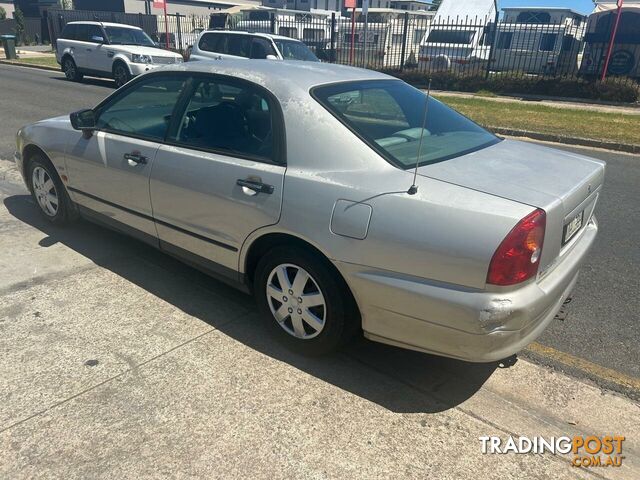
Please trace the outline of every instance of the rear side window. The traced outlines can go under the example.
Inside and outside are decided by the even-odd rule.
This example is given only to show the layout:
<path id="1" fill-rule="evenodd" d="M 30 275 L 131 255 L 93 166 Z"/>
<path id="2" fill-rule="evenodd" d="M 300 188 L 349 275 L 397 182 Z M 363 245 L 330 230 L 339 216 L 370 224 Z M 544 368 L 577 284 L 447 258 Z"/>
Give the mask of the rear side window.
<path id="1" fill-rule="evenodd" d="M 72 40 L 76 38 L 77 25 L 75 24 L 67 24 L 64 28 L 60 36 L 60 38 L 65 39 Z"/>
<path id="2" fill-rule="evenodd" d="M 227 53 L 231 55 L 248 58 L 250 57 L 251 43 L 251 37 L 248 35 L 229 35 L 227 43 Z"/>
<path id="3" fill-rule="evenodd" d="M 77 26 L 76 24 L 76 29 L 75 40 L 82 41 L 87 42 L 85 41 L 89 41 L 88 38 L 88 25 L 86 24 L 78 24 Z"/>
<path id="4" fill-rule="evenodd" d="M 226 53 L 226 46 L 227 34 L 219 34 L 209 33 L 202 36 L 198 45 L 199 49 L 203 51 L 225 54 Z"/>
<path id="5" fill-rule="evenodd" d="M 314 88 L 311 93 L 321 104 L 375 150 L 392 163 L 403 169 L 411 168 L 418 159 L 420 166 L 442 161 L 469 153 L 492 145 L 500 141 L 497 137 L 435 99 L 430 98 L 428 108 L 427 121 L 423 122 L 427 96 L 424 93 L 400 81 L 394 80 L 349 82 Z"/>
<path id="6" fill-rule="evenodd" d="M 274 123 L 273 108 L 270 101 L 261 90 L 248 84 L 231 82 L 220 79 L 200 79 L 196 85 L 177 132 L 172 140 L 186 147 L 221 153 L 233 156 L 256 158 L 263 160 L 274 160 L 275 156 L 273 124 Z"/>

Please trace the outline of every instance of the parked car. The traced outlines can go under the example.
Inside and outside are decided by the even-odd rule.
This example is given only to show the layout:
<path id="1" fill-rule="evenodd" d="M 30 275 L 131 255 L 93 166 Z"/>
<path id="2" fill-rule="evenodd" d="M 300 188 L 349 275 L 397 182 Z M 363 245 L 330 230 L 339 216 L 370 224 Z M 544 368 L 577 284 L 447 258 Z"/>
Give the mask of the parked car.
<path id="1" fill-rule="evenodd" d="M 81 81 L 84 75 L 113 78 L 119 88 L 135 76 L 167 64 L 181 63 L 183 59 L 181 55 L 158 48 L 148 35 L 140 28 L 123 24 L 100 22 L 83 21 L 67 23 L 56 43 L 56 58 L 67 78 L 73 81 Z"/>
<path id="2" fill-rule="evenodd" d="M 27 125 L 18 132 L 15 162 L 45 219 L 59 225 L 80 216 L 123 231 L 253 294 L 270 331 L 297 351 L 319 354 L 336 348 L 361 329 L 370 340 L 471 361 L 492 361 L 512 355 L 540 335 L 569 296 L 598 229 L 593 212 L 603 184 L 605 163 L 587 157 L 515 140 L 502 140 L 414 87 L 382 73 L 332 64 L 300 62 L 232 61 L 195 62 L 141 75 L 91 109 Z"/>
<path id="3" fill-rule="evenodd" d="M 189 61 L 206 60 L 220 58 L 240 58 L 286 60 L 319 61 L 312 51 L 301 41 L 282 36 L 262 33 L 252 33 L 236 31 L 203 31 L 189 54 Z"/>

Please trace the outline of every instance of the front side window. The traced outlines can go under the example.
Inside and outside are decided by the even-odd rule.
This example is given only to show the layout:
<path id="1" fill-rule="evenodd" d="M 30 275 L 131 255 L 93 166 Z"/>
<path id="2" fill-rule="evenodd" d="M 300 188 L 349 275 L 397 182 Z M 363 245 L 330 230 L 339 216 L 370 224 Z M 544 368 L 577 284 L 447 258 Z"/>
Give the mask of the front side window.
<path id="1" fill-rule="evenodd" d="M 497 143 L 499 139 L 470 120 L 435 99 L 430 98 L 427 113 L 427 121 L 423 122 L 427 95 L 399 80 L 382 80 L 343 83 L 314 88 L 312 94 L 320 103 L 368 144 L 395 165 L 405 169 L 410 168 L 415 165 L 417 158 L 420 165 L 432 164 L 469 153 Z"/>
<path id="2" fill-rule="evenodd" d="M 115 99 L 104 106 L 100 107 L 98 112 L 97 129 L 105 131 L 152 140 L 163 140 L 170 122 L 172 113 L 176 103 L 184 87 L 185 79 L 172 76 L 144 80 L 136 83 L 119 95 Z"/>
<path id="3" fill-rule="evenodd" d="M 97 38 L 103 38 L 104 41 L 104 35 L 100 27 L 96 25 L 88 25 L 87 32 L 87 41 L 95 43 L 97 42 Z"/>
<path id="4" fill-rule="evenodd" d="M 195 88 L 175 135 L 171 140 L 187 147 L 198 149 L 209 150 L 234 156 L 255 158 L 263 160 L 274 160 L 273 108 L 269 100 L 258 88 L 242 83 L 234 83 L 216 79 L 196 79 Z"/>
<path id="5" fill-rule="evenodd" d="M 284 60 L 318 61 L 319 61 L 315 55 L 304 43 L 297 41 L 276 39 L 274 42 L 281 53 Z"/>
<path id="6" fill-rule="evenodd" d="M 266 59 L 268 55 L 277 56 L 270 41 L 264 38 L 259 37 L 255 37 L 252 41 L 251 48 L 251 59 Z"/>
<path id="7" fill-rule="evenodd" d="M 235 56 L 248 58 L 250 57 L 251 43 L 251 37 L 248 35 L 229 35 L 227 42 L 227 54 Z"/>
<path id="8" fill-rule="evenodd" d="M 155 46 L 154 42 L 152 40 L 143 30 L 132 28 L 109 26 L 105 27 L 105 29 L 109 42 L 110 43 L 116 45 L 124 45 Z"/>

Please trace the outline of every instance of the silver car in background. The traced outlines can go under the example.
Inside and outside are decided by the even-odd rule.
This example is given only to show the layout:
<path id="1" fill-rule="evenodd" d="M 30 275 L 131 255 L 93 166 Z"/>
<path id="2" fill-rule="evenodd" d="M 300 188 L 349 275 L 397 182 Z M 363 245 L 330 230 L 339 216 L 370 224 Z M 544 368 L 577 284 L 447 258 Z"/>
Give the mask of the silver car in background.
<path id="1" fill-rule="evenodd" d="M 269 329 L 292 349 L 313 354 L 331 351 L 361 329 L 370 340 L 470 361 L 495 361 L 517 352 L 541 334 L 569 295 L 598 230 L 594 210 L 603 185 L 605 163 L 584 156 L 497 137 L 431 97 L 399 80 L 373 71 L 320 63 L 225 60 L 167 67 L 136 78 L 94 108 L 28 125 L 18 132 L 16 162 L 44 217 L 57 225 L 81 216 L 120 230 L 254 294 Z"/>

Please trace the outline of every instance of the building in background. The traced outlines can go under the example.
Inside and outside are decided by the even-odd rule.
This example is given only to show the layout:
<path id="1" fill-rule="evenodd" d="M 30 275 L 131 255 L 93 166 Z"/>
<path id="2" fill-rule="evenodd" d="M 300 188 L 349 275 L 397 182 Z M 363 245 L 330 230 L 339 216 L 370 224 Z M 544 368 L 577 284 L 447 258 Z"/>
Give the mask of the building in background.
<path id="1" fill-rule="evenodd" d="M 6 14 L 6 18 L 9 19 L 13 18 L 13 14 L 15 10 L 14 4 L 13 0 L 0 0 L 0 7 L 1 7 L 5 10 Z"/>
<path id="2" fill-rule="evenodd" d="M 393 9 L 407 11 L 428 11 L 433 6 L 430 2 L 418 0 L 390 0 L 390 8 Z"/>
<path id="3" fill-rule="evenodd" d="M 179 13 L 185 15 L 206 15 L 213 11 L 217 11 L 240 5 L 260 5 L 260 0 L 167 0 L 167 13 L 172 14 Z M 162 10 L 152 8 L 153 0 L 74 0 L 74 5 L 77 10 L 110 11 L 114 12 L 158 14 L 162 13 Z"/>
<path id="4" fill-rule="evenodd" d="M 25 17 L 40 17 L 43 12 L 51 8 L 58 8 L 60 3 L 59 0 L 15 0 L 14 4 L 16 8 L 20 8 L 23 13 Z"/>

